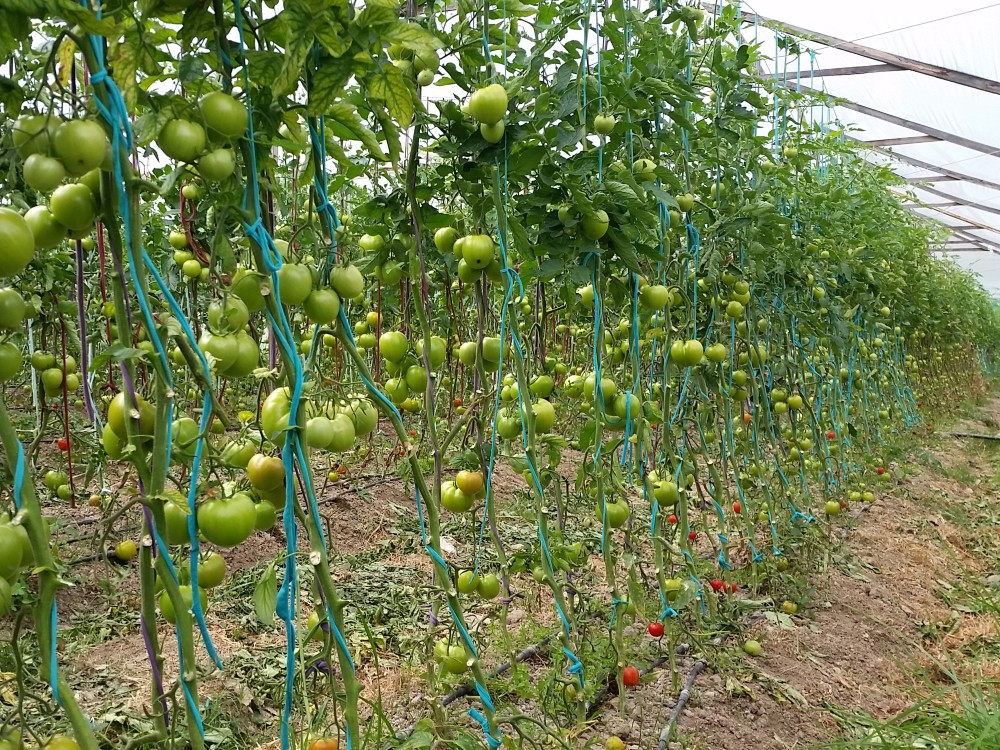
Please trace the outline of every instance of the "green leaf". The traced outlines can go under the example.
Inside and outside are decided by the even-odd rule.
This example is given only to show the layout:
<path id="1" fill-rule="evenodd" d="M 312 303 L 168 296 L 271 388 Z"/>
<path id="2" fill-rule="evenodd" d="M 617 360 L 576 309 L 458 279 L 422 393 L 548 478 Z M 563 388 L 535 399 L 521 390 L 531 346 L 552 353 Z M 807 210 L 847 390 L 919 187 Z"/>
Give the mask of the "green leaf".
<path id="1" fill-rule="evenodd" d="M 73 24 L 77 25 L 87 33 L 112 38 L 116 36 L 114 19 L 109 16 L 99 19 L 94 11 L 73 0 L 59 0 L 54 10 L 64 19 Z"/>
<path id="2" fill-rule="evenodd" d="M 614 252 L 629 269 L 638 273 L 640 270 L 639 258 L 630 242 L 618 242 L 618 232 L 609 232 L 609 239 L 613 244 Z"/>
<path id="3" fill-rule="evenodd" d="M 580 95 L 578 89 L 572 88 L 565 91 L 560 98 L 558 106 L 553 116 L 554 120 L 562 120 L 568 117 L 572 113 L 576 111 L 581 105 Z"/>
<path id="4" fill-rule="evenodd" d="M 738 49 L 736 55 L 736 64 L 741 68 L 745 67 L 749 59 L 749 46 L 743 43 Z"/>
<path id="5" fill-rule="evenodd" d="M 212 261 L 218 268 L 227 273 L 235 271 L 237 261 L 233 248 L 224 224 L 219 224 L 214 239 L 212 247 Z"/>
<path id="6" fill-rule="evenodd" d="M 349 165 L 352 163 L 350 159 L 339 143 L 335 140 L 331 138 L 327 138 L 326 147 L 328 155 L 333 157 L 340 165 L 345 166 Z M 310 169 L 312 166 L 312 160 L 310 160 Z"/>
<path id="7" fill-rule="evenodd" d="M 508 243 L 508 263 L 512 262 L 513 257 L 520 255 L 523 256 L 529 249 L 531 245 L 526 231 L 523 225 L 513 212 L 508 217 L 507 222 L 507 226 L 509 233 L 506 239 Z"/>
<path id="8" fill-rule="evenodd" d="M 435 230 L 443 227 L 454 226 L 455 222 L 455 217 L 450 214 L 442 213 L 435 207 L 428 203 L 420 203 L 420 211 L 422 226 L 430 230 Z"/>
<path id="9" fill-rule="evenodd" d="M 5 77 L 0 77 L 0 104 L 7 108 L 7 111 L 19 111 L 27 95 L 24 90 L 10 79 Z"/>
<path id="10" fill-rule="evenodd" d="M 371 80 L 368 87 L 368 93 L 370 97 L 385 102 L 388 112 L 399 125 L 406 126 L 413 120 L 413 99 L 409 88 L 400 69 L 392 65 L 385 65 Z"/>
<path id="11" fill-rule="evenodd" d="M 179 60 L 177 77 L 180 82 L 184 84 L 188 84 L 203 79 L 206 74 L 206 67 L 204 59 L 199 55 L 185 55 Z"/>
<path id="12" fill-rule="evenodd" d="M 174 116 L 169 107 L 162 107 L 143 115 L 137 118 L 134 128 L 136 140 L 139 145 L 147 145 L 153 141 L 159 134 L 166 122 Z"/>
<path id="13" fill-rule="evenodd" d="M 559 127 L 556 141 L 560 149 L 565 149 L 579 142 L 583 134 L 582 128 L 573 128 Z"/>
<path id="14" fill-rule="evenodd" d="M 664 204 L 671 208 L 679 209 L 676 199 L 661 188 L 654 185 L 646 186 L 646 190 Z"/>
<path id="15" fill-rule="evenodd" d="M 540 145 L 535 145 L 520 149 L 510 157 L 509 162 L 511 171 L 522 173 L 527 173 L 537 168 L 545 157 L 549 154 L 549 150 L 545 147 Z"/>
<path id="16" fill-rule="evenodd" d="M 381 127 L 384 135 L 390 163 L 396 168 L 399 163 L 401 156 L 401 148 L 398 127 L 384 107 L 380 105 L 373 107 L 373 112 Z"/>
<path id="17" fill-rule="evenodd" d="M 610 180 L 604 183 L 604 190 L 612 200 L 614 205 L 619 206 L 626 204 L 638 203 L 639 199 L 638 196 L 633 189 L 624 183 L 616 180 Z"/>
<path id="18" fill-rule="evenodd" d="M 430 750 L 434 745 L 435 741 L 435 736 L 427 727 L 416 730 L 409 736 L 403 744 L 399 746 L 399 750 Z"/>
<path id="19" fill-rule="evenodd" d="M 114 343 L 95 357 L 89 366 L 95 370 L 101 369 L 110 362 L 120 362 L 132 360 L 141 360 L 147 358 L 147 353 L 143 350 L 124 346 L 120 343 Z"/>
<path id="20" fill-rule="evenodd" d="M 277 582 L 275 566 L 273 562 L 268 566 L 259 580 L 254 590 L 253 599 L 256 616 L 263 625 L 272 625 L 277 605 Z"/>
<path id="21" fill-rule="evenodd" d="M 173 193 L 175 190 L 177 182 L 188 174 L 186 169 L 182 168 L 180 169 L 174 169 L 170 170 L 159 184 L 160 195 L 165 198 Z"/>
<path id="22" fill-rule="evenodd" d="M 190 41 L 197 39 L 208 39 L 212 36 L 214 28 L 214 19 L 206 4 L 197 3 L 185 10 L 182 26 L 178 36 L 181 40 Z"/>
<path id="23" fill-rule="evenodd" d="M 5 59 L 18 48 L 20 42 L 28 38 L 30 34 L 30 21 L 27 16 L 14 10 L 0 9 L 0 60 Z"/>
<path id="24" fill-rule="evenodd" d="M 554 278 L 565 266 L 565 260 L 561 258 L 550 257 L 541 263 L 538 269 L 538 275 L 543 280 Z"/>
<path id="25" fill-rule="evenodd" d="M 350 101 L 342 100 L 331 105 L 327 113 L 328 118 L 343 126 L 365 146 L 374 159 L 384 162 L 387 158 L 376 135 L 358 113 L 356 108 Z"/>
<path id="26" fill-rule="evenodd" d="M 520 474 L 528 470 L 528 463 L 526 459 L 513 456 L 508 457 L 508 465 L 516 472 Z"/>

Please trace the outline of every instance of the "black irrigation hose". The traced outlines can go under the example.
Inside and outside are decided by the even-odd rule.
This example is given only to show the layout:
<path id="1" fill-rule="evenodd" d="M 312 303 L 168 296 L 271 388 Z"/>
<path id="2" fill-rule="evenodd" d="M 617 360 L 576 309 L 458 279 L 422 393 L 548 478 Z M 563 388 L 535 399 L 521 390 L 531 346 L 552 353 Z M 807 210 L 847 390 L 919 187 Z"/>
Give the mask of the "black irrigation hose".
<path id="1" fill-rule="evenodd" d="M 599 707 L 609 698 L 617 694 L 617 683 L 615 674 L 609 674 L 605 681 L 605 686 L 596 693 L 586 712 L 586 717 L 591 718 Z M 663 655 L 654 660 L 649 666 L 639 671 L 640 678 L 649 674 L 662 666 L 670 660 L 670 655 Z M 682 643 L 676 646 L 675 655 L 685 655 L 690 649 L 690 645 Z"/>
<path id="2" fill-rule="evenodd" d="M 536 654 L 550 642 L 557 635 L 554 633 L 547 636 L 537 643 L 524 649 L 515 656 L 514 663 L 522 663 Z M 475 691 L 475 683 L 465 683 L 454 690 L 448 695 L 442 699 L 442 705 L 447 706 L 462 697 L 471 696 Z M 497 667 L 487 675 L 491 679 L 499 676 L 511 668 L 512 663 L 507 661 Z"/>
<path id="3" fill-rule="evenodd" d="M 128 566 L 131 561 L 123 560 L 117 557 L 113 548 L 109 548 L 102 554 L 94 554 L 88 555 L 71 560 L 66 564 L 71 567 L 82 564 L 99 561 L 106 561 L 118 566 Z"/>
<path id="4" fill-rule="evenodd" d="M 389 475 L 361 485 L 347 487 L 338 493 L 322 499 L 323 503 L 330 502 L 335 502 L 343 499 L 353 494 L 357 494 L 367 489 L 401 479 L 395 475 Z"/>
<path id="5" fill-rule="evenodd" d="M 670 716 L 668 721 L 660 735 L 656 750 L 665 750 L 670 735 L 680 715 L 684 709 L 690 697 L 692 687 L 699 674 L 707 667 L 707 662 L 703 659 L 699 659 L 693 666 L 678 697 L 676 704 Z"/>
<path id="6" fill-rule="evenodd" d="M 553 632 L 534 645 L 529 646 L 518 653 L 514 658 L 513 663 L 522 663 L 536 654 L 558 635 L 557 631 Z M 447 706 L 463 697 L 471 696 L 475 691 L 475 683 L 463 683 L 442 699 L 442 705 Z M 512 662 L 508 660 L 495 668 L 487 675 L 491 679 L 501 675 L 511 668 Z M 396 733 L 395 740 L 405 740 L 413 731 L 416 726 L 416 722 Z"/>
<path id="7" fill-rule="evenodd" d="M 613 674 L 606 679 L 605 686 L 595 695 L 594 699 L 587 708 L 586 714 L 589 718 L 612 694 L 611 688 L 617 685 Z M 559 634 L 555 632 L 550 634 L 537 643 L 524 649 L 515 656 L 513 663 L 522 663 L 535 655 Z M 698 672 L 705 668 L 706 664 L 704 660 L 699 660 L 694 667 L 671 718 L 671 722 L 675 721 L 688 698 L 687 694 Z M 447 706 L 463 697 L 471 696 L 476 690 L 473 683 L 465 683 L 455 689 L 442 699 L 442 705 Z M 644 676 L 654 671 L 670 661 L 670 655 L 663 655 L 654 660 L 648 667 L 640 670 L 640 676 Z M 488 676 L 491 679 L 499 676 L 511 668 L 512 662 L 508 660 L 491 671 Z M 397 741 L 406 739 L 413 732 L 416 722 L 396 733 L 395 737 Z M 690 649 L 690 645 L 684 643 L 676 645 L 675 655 L 685 655 Z"/>
<path id="8" fill-rule="evenodd" d="M 947 432 L 943 431 L 936 434 L 946 436 L 960 438 L 972 438 L 986 440 L 1000 440 L 1000 435 L 993 435 L 976 433 L 960 432 Z"/>
<path id="9" fill-rule="evenodd" d="M 845 525 L 841 532 L 841 543 L 845 542 L 855 524 L 860 520 L 863 514 L 872 510 L 878 502 L 873 500 L 873 502 L 864 504 L 851 518 L 851 524 Z"/>

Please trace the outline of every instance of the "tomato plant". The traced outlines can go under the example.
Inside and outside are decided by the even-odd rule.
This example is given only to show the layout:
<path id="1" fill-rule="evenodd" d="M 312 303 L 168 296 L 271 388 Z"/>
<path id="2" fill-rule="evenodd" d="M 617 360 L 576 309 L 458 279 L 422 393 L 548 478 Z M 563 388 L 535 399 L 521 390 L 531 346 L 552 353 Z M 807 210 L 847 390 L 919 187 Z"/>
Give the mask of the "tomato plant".
<path id="1" fill-rule="evenodd" d="M 280 626 L 286 652 L 275 700 L 283 748 L 378 744 L 383 729 L 363 706 L 360 661 L 378 649 L 414 657 L 435 696 L 456 679 L 471 680 L 490 747 L 506 739 L 479 657 L 498 658 L 497 640 L 469 623 L 491 622 L 508 641 L 507 606 L 537 588 L 554 611 L 558 642 L 545 684 L 557 686 L 559 722 L 583 724 L 589 688 L 609 678 L 637 686 L 638 668 L 610 666 L 593 644 L 604 638 L 617 666 L 633 657 L 635 622 L 667 649 L 704 618 L 726 617 L 732 596 L 796 574 L 785 553 L 811 556 L 856 503 L 872 503 L 893 478 L 884 449 L 930 411 L 947 409 L 978 377 L 1000 338 L 997 313 L 974 279 L 926 253 L 941 230 L 901 206 L 888 171 L 873 167 L 849 141 L 806 124 L 813 101 L 757 73 L 766 52 L 743 41 L 736 8 L 726 3 L 713 18 L 676 1 L 640 10 L 618 2 L 585 11 L 557 0 L 527 10 L 478 5 L 425 8 L 307 2 L 149 0 L 139 4 L 22 3 L 3 8 L 0 52 L 13 71 L 0 96 L 10 116 L 0 127 L 4 182 L 0 212 L 0 430 L 8 492 L 0 500 L 0 613 L 32 624 L 40 653 L 58 658 L 29 664 L 33 681 L 59 680 L 60 712 L 30 706 L 17 721 L 53 716 L 87 750 L 101 742 L 63 664 L 56 599 L 70 546 L 86 543 L 43 519 L 83 496 L 122 577 L 151 665 L 142 742 L 204 750 L 213 630 L 246 635 Z M 358 529 L 373 517 L 395 554 L 415 540 L 424 578 L 401 589 L 345 549 L 370 542 Z M 453 741 L 447 705 L 433 700 L 429 744 Z M 390 514 L 365 493 L 384 484 L 397 493 Z M 164 651 L 174 645 L 184 670 L 163 672 Z M 578 613 L 602 610 L 611 618 L 599 627 Z"/>

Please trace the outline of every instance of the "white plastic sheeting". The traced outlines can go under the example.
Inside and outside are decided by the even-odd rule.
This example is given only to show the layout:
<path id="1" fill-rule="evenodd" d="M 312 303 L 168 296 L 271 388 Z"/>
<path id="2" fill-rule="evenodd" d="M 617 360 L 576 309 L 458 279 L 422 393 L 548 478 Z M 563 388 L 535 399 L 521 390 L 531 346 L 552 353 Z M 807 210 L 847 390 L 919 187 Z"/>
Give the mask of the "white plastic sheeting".
<path id="1" fill-rule="evenodd" d="M 984 285 L 1000 299 L 1000 95 L 907 69 L 825 76 L 823 70 L 882 64 L 878 61 L 827 44 L 798 37 L 801 55 L 775 54 L 775 32 L 767 19 L 936 66 L 1000 82 L 1000 3 L 987 0 L 952 0 L 946 4 L 930 0 L 755 0 L 738 5 L 749 18 L 743 37 L 759 42 L 769 59 L 764 65 L 765 72 L 783 78 L 791 87 L 807 87 L 913 123 L 912 128 L 838 105 L 822 115 L 823 119 L 841 123 L 851 137 L 864 141 L 924 137 L 925 142 L 886 146 L 868 151 L 868 159 L 883 164 L 890 158 L 894 170 L 909 181 L 916 201 L 912 209 L 953 229 L 952 237 L 942 250 L 981 275 Z M 931 140 L 921 128 L 927 128 L 974 142 L 978 149 L 940 139 Z M 917 166 L 889 156 L 891 152 L 935 167 Z M 977 178 L 993 185 L 976 184 L 956 177 Z"/>

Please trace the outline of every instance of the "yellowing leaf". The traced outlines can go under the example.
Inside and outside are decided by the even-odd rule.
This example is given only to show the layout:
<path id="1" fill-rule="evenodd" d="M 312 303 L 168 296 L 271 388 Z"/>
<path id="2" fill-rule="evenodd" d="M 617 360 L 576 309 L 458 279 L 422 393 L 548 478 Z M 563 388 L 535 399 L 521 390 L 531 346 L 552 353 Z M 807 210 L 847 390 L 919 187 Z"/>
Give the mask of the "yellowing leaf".
<path id="1" fill-rule="evenodd" d="M 415 24 L 399 19 L 394 22 L 384 33 L 386 38 L 415 50 L 435 50 L 442 46 L 440 41 L 425 29 Z"/>
<path id="2" fill-rule="evenodd" d="M 13 688 L 16 684 L 16 674 L 7 672 L 0 673 L 0 685 L 4 685 L 0 692 L 0 701 L 12 706 L 17 704 L 17 694 Z"/>
<path id="3" fill-rule="evenodd" d="M 57 73 L 60 83 L 64 88 L 69 86 L 70 80 L 73 70 L 74 54 L 76 49 L 74 41 L 69 38 L 65 38 L 61 44 L 57 56 Z"/>
<path id="4" fill-rule="evenodd" d="M 388 112 L 398 124 L 405 127 L 413 120 L 413 102 L 411 92 L 399 68 L 391 65 L 386 65 L 372 79 L 369 85 L 368 93 L 371 97 L 385 102 Z"/>

